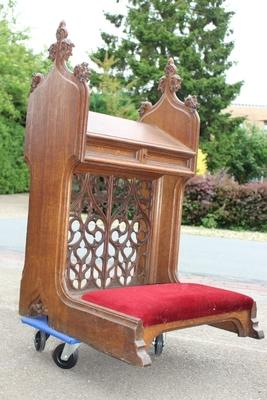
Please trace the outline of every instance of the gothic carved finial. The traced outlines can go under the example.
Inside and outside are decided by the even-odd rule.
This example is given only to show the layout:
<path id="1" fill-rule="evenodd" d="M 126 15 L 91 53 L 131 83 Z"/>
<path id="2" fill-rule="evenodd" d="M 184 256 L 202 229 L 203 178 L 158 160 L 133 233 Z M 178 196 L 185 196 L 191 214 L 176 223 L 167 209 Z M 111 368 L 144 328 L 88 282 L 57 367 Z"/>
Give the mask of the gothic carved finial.
<path id="1" fill-rule="evenodd" d="M 89 68 L 88 63 L 84 62 L 80 64 L 79 64 L 74 68 L 74 72 L 73 72 L 75 77 L 82 82 L 88 82 L 90 78 L 90 72 Z"/>
<path id="2" fill-rule="evenodd" d="M 189 108 L 191 112 L 193 112 L 198 108 L 199 104 L 197 100 L 197 96 L 193 95 L 194 96 L 189 95 L 184 101 L 184 104 Z"/>
<path id="3" fill-rule="evenodd" d="M 142 101 L 139 109 L 139 113 L 141 119 L 152 107 L 152 103 L 148 101 L 144 101 L 143 103 Z"/>
<path id="4" fill-rule="evenodd" d="M 30 91 L 31 94 L 34 90 L 44 78 L 43 74 L 39 73 L 34 73 L 32 76 L 32 81 Z"/>
<path id="5" fill-rule="evenodd" d="M 174 63 L 174 62 L 173 58 L 169 58 L 168 62 L 165 68 L 165 76 L 162 77 L 159 82 L 158 88 L 162 93 L 168 90 L 172 93 L 174 93 L 180 89 L 182 80 L 180 76 L 176 73 L 177 69 Z"/>
<path id="6" fill-rule="evenodd" d="M 68 34 L 65 23 L 64 21 L 60 22 L 60 23 L 56 33 L 57 42 L 51 45 L 48 51 L 49 51 L 49 58 L 53 61 L 58 61 L 62 63 L 65 61 L 67 61 L 72 54 L 72 50 L 74 46 L 74 45 L 68 38 L 67 40 Z"/>

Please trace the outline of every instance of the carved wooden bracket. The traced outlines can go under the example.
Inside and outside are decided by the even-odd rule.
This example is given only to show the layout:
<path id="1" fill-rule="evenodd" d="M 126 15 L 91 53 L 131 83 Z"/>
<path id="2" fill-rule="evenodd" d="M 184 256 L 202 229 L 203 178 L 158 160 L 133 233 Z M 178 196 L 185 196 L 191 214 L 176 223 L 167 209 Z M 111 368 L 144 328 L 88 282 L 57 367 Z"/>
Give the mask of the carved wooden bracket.
<path id="1" fill-rule="evenodd" d="M 139 150 L 136 153 L 136 159 L 142 163 L 146 163 L 147 161 L 148 156 L 148 152 L 147 149 L 144 148 Z"/>
<path id="2" fill-rule="evenodd" d="M 46 306 L 44 304 L 40 296 L 30 305 L 29 310 L 31 315 L 35 315 L 39 316 L 42 315 L 46 315 L 48 314 L 48 310 Z"/>

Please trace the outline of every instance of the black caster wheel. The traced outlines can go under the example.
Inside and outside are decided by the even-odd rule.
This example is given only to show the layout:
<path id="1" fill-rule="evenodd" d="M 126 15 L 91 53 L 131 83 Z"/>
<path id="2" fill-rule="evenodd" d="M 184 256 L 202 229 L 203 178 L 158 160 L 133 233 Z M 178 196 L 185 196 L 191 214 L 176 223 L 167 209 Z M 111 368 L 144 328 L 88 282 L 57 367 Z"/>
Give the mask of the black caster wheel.
<path id="1" fill-rule="evenodd" d="M 46 342 L 49 336 L 49 335 L 42 331 L 38 330 L 35 335 L 34 338 L 34 346 L 36 350 L 36 351 L 41 352 L 45 349 Z"/>
<path id="2" fill-rule="evenodd" d="M 163 334 L 161 334 L 157 336 L 154 341 L 154 349 L 155 355 L 159 356 L 160 355 L 161 355 L 163 350 L 164 344 L 164 339 Z"/>
<path id="3" fill-rule="evenodd" d="M 57 366 L 63 369 L 69 369 L 73 368 L 76 364 L 78 360 L 78 349 L 75 350 L 74 353 L 72 353 L 68 359 L 69 360 L 63 360 L 61 359 L 61 355 L 63 351 L 65 345 L 66 344 L 62 343 L 55 348 L 52 356 L 54 361 Z"/>

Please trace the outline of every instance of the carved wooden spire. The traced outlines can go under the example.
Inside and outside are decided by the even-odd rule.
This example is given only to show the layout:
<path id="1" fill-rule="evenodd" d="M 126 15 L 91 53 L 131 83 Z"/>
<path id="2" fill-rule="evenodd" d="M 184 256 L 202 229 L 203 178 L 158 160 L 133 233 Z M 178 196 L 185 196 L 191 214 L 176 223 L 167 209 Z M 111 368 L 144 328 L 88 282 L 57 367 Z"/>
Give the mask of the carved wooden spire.
<path id="1" fill-rule="evenodd" d="M 196 96 L 192 95 L 187 96 L 183 102 L 176 96 L 176 92 L 181 88 L 182 79 L 177 73 L 177 68 L 172 57 L 170 57 L 165 68 L 165 75 L 161 77 L 158 85 L 158 89 L 162 92 L 162 96 L 154 106 L 148 101 L 141 102 L 139 110 L 140 119 L 143 121 L 149 116 L 151 117 L 154 113 L 158 113 L 162 106 L 168 102 L 168 107 L 176 112 L 178 108 L 187 111 L 198 118 L 197 109 L 199 105 Z M 188 142 L 191 147 L 192 144 Z M 166 109 L 163 110 L 166 112 Z"/>
<path id="2" fill-rule="evenodd" d="M 167 91 L 168 90 L 172 93 L 174 93 L 180 89 L 182 80 L 180 76 L 176 73 L 177 69 L 174 63 L 174 62 L 173 58 L 169 58 L 168 62 L 165 68 L 165 76 L 162 77 L 159 82 L 158 88 L 162 93 Z"/>
<path id="3" fill-rule="evenodd" d="M 66 25 L 64 21 L 60 22 L 60 23 L 56 33 L 57 42 L 51 45 L 49 49 L 49 58 L 54 61 L 59 65 L 63 65 L 69 58 L 72 54 L 72 50 L 75 45 L 68 38 L 68 32 L 66 28 Z M 87 82 L 90 77 L 90 73 L 88 63 L 83 62 L 82 64 L 77 65 L 74 69 L 74 76 L 82 82 Z"/>
<path id="4" fill-rule="evenodd" d="M 51 45 L 48 51 L 49 51 L 49 57 L 52 61 L 56 61 L 56 63 L 63 63 L 69 59 L 69 58 L 72 54 L 72 50 L 75 45 L 68 39 L 67 40 L 68 35 L 68 31 L 67 31 L 65 22 L 61 21 L 57 30 L 56 34 L 57 42 Z"/>
<path id="5" fill-rule="evenodd" d="M 57 42 L 51 45 L 49 49 L 49 56 L 48 58 L 55 62 L 56 67 L 62 70 L 62 67 L 66 73 L 71 74 L 71 72 L 66 68 L 65 63 L 69 58 L 72 54 L 72 50 L 75 45 L 68 38 L 68 33 L 65 22 L 61 21 L 56 32 L 56 36 Z M 89 68 L 88 63 L 84 62 L 83 63 L 76 65 L 74 69 L 73 74 L 79 81 L 85 83 L 89 80 L 90 76 L 90 72 Z M 38 74 L 33 74 L 31 88 L 30 92 L 33 92 L 40 83 L 44 78 L 43 74 L 36 73 Z"/>

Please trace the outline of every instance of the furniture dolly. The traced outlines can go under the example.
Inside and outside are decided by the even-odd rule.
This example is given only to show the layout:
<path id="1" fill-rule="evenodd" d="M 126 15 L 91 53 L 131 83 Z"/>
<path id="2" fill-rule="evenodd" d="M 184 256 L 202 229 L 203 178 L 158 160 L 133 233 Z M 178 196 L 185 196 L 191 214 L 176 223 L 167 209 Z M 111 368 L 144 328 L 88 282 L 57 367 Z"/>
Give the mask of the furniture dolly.
<path id="1" fill-rule="evenodd" d="M 186 183 L 195 173 L 199 134 L 199 121 L 196 96 L 188 96 L 183 102 L 175 96 L 182 84 L 172 57 L 168 60 L 164 76 L 159 80 L 160 100 L 154 105 L 147 101 L 141 104 L 139 122 L 132 121 L 89 111 L 89 97 L 88 88 L 89 72 L 87 63 L 78 64 L 71 73 L 65 65 L 72 53 L 73 43 L 69 40 L 65 24 L 61 22 L 56 33 L 57 41 L 49 49 L 49 57 L 54 64 L 47 76 L 35 74 L 33 78 L 27 113 L 25 147 L 25 157 L 30 170 L 30 195 L 25 262 L 21 283 L 19 311 L 23 322 L 38 329 L 34 340 L 36 350 L 42 351 L 50 334 L 64 341 L 53 353 L 54 362 L 62 368 L 71 368 L 77 362 L 77 348 L 81 342 L 134 365 L 145 366 L 152 364 L 147 349 L 154 343 L 156 353 L 160 354 L 163 347 L 163 332 L 204 324 L 258 339 L 264 337 L 256 319 L 256 304 L 252 298 L 235 292 L 195 283 L 183 283 L 179 281 L 177 271 L 183 192 Z"/>

